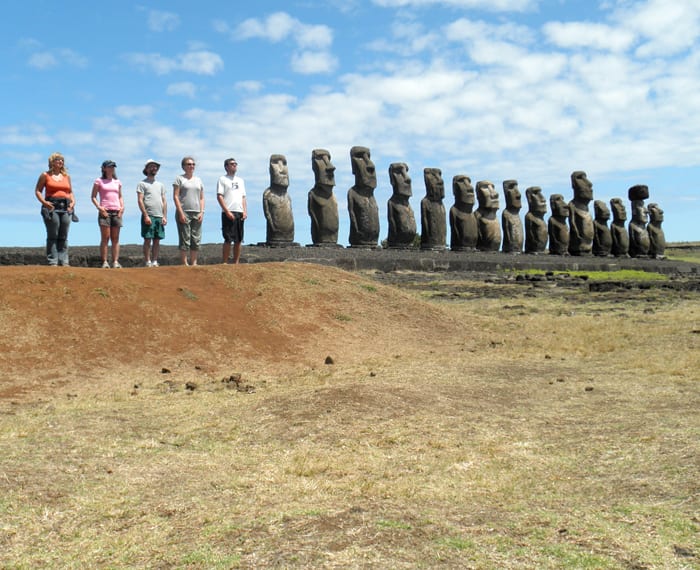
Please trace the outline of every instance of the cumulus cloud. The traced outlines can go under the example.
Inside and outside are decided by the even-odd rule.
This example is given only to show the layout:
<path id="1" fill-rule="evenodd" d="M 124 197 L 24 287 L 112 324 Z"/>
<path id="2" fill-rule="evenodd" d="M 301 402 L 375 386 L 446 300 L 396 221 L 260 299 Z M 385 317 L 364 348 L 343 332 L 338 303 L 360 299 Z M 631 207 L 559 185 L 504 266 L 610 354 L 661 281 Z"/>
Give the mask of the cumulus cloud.
<path id="1" fill-rule="evenodd" d="M 305 74 L 328 73 L 336 69 L 338 61 L 332 54 L 325 52 L 315 52 L 305 51 L 293 54 L 291 62 L 292 68 L 297 73 Z"/>
<path id="2" fill-rule="evenodd" d="M 182 96 L 190 98 L 195 98 L 197 93 L 197 88 L 195 84 L 191 82 L 176 82 L 168 85 L 166 89 L 166 94 L 172 96 Z"/>
<path id="3" fill-rule="evenodd" d="M 150 10 L 148 14 L 148 26 L 151 31 L 158 32 L 171 32 L 175 30 L 179 27 L 180 21 L 179 15 L 171 12 L 155 10 Z"/>
<path id="4" fill-rule="evenodd" d="M 35 52 L 29 57 L 28 64 L 32 67 L 42 70 L 52 68 L 60 67 L 65 65 L 70 67 L 79 68 L 83 68 L 87 66 L 88 62 L 87 58 L 78 53 L 73 50 L 66 48 L 60 48 L 55 50 Z"/>
<path id="5" fill-rule="evenodd" d="M 635 35 L 632 31 L 616 28 L 605 24 L 582 22 L 549 22 L 543 26 L 543 32 L 548 41 L 559 47 L 568 49 L 585 48 L 618 52 L 628 50 L 636 40 Z"/>
<path id="6" fill-rule="evenodd" d="M 157 53 L 136 53 L 126 54 L 124 57 L 127 62 L 137 67 L 150 70 L 159 75 L 165 75 L 177 71 L 182 71 L 202 75 L 214 75 L 218 72 L 223 69 L 224 65 L 223 59 L 217 54 L 213 52 L 205 50 L 192 51 L 172 57 L 167 57 Z"/>

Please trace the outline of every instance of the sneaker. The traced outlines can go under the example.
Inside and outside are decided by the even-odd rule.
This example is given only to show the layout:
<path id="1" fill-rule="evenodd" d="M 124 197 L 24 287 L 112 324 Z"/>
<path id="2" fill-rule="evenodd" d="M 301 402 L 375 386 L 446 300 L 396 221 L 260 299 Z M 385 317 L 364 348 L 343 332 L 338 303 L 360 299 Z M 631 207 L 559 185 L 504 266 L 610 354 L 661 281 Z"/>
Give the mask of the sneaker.
<path id="1" fill-rule="evenodd" d="M 145 263 L 145 267 L 152 267 L 153 265 L 153 263 L 149 260 L 148 259 Z"/>
<path id="2" fill-rule="evenodd" d="M 110 268 L 110 266 L 108 262 L 107 261 L 103 261 L 102 266 L 100 267 L 105 268 Z"/>
<path id="3" fill-rule="evenodd" d="M 117 261 L 114 261 L 112 268 L 117 269 L 122 268 L 121 264 Z"/>
<path id="4" fill-rule="evenodd" d="M 151 265 L 153 267 L 159 267 L 159 262 L 156 260 L 154 260 Z"/>

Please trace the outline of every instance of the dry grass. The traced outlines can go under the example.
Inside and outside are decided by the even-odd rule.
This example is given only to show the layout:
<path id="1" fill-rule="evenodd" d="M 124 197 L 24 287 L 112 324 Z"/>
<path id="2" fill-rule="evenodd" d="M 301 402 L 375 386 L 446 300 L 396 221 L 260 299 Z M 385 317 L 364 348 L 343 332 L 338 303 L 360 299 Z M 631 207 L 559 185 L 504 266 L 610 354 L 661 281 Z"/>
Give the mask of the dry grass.
<path id="1" fill-rule="evenodd" d="M 451 301 L 422 299 L 421 286 L 409 294 L 339 270 L 273 264 L 237 273 L 220 268 L 186 274 L 178 267 L 161 279 L 159 297 L 174 320 L 217 339 L 187 353 L 165 327 L 156 330 L 164 354 L 108 367 L 86 357 L 86 372 L 42 382 L 33 381 L 0 402 L 0 565 L 4 568 L 366 568 L 694 568 L 700 566 L 700 429 L 698 384 L 700 324 L 697 293 L 662 291 L 601 294 L 465 283 L 475 294 Z M 100 286 L 126 315 L 148 295 L 147 273 L 133 270 Z M 13 374 L 40 375 L 14 352 L 5 357 L 5 383 L 17 387 Z M 245 318 L 230 329 L 215 319 L 216 306 L 239 307 Z M 20 305 L 4 297 L 0 325 L 15 326 Z M 220 381 L 235 370 L 253 391 Z M 43 330 L 28 309 L 23 317 L 34 338 Z M 198 297 L 168 306 L 180 286 Z M 84 339 L 72 358 L 97 351 Z M 94 291 L 93 272 L 86 270 L 84 292 Z M 126 328 L 117 342 L 134 342 Z M 86 307 L 79 317 L 100 319 Z M 187 302 L 199 308 L 206 318 L 189 311 Z M 160 362 L 168 364 L 172 373 L 162 374 Z M 336 364 L 322 363 L 328 353 Z"/>

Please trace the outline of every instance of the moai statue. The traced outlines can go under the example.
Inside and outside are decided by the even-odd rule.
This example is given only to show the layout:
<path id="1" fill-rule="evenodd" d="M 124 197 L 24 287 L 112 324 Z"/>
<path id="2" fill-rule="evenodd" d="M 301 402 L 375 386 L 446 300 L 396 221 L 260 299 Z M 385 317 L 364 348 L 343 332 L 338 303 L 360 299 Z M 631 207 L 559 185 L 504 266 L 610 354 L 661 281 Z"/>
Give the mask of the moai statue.
<path id="1" fill-rule="evenodd" d="M 417 228 L 414 213 L 409 203 L 409 199 L 412 195 L 412 182 L 408 172 L 408 166 L 404 163 L 391 163 L 388 170 L 393 192 L 387 203 L 388 224 L 389 226 L 387 243 L 389 248 L 405 249 L 414 247 L 414 242 L 417 232 Z"/>
<path id="2" fill-rule="evenodd" d="M 428 250 L 444 250 L 446 246 L 446 211 L 443 203 L 444 195 L 444 184 L 440 168 L 424 168 L 424 180 L 426 188 L 426 195 L 421 201 L 421 249 Z"/>
<path id="3" fill-rule="evenodd" d="M 465 175 L 455 175 L 453 179 L 452 186 L 455 201 L 449 212 L 449 220 L 451 232 L 450 250 L 455 251 L 475 251 L 478 238 L 478 230 L 476 218 L 473 209 L 476 202 L 475 192 L 469 177 Z"/>
<path id="4" fill-rule="evenodd" d="M 547 213 L 547 203 L 540 187 L 534 186 L 526 189 L 526 195 L 529 210 L 525 217 L 525 253 L 532 254 L 540 254 L 546 251 L 548 239 L 548 228 L 543 216 Z"/>
<path id="5" fill-rule="evenodd" d="M 569 230 L 567 224 L 567 220 L 569 216 L 569 209 L 562 194 L 555 194 L 550 196 L 550 205 L 551 215 L 548 222 L 549 248 L 549 253 L 553 255 L 569 255 L 568 251 L 569 243 Z"/>
<path id="6" fill-rule="evenodd" d="M 612 245 L 612 236 L 610 228 L 608 224 L 611 216 L 610 211 L 605 203 L 599 199 L 594 202 L 594 233 L 592 249 L 593 255 L 604 257 L 611 255 Z"/>
<path id="7" fill-rule="evenodd" d="M 574 194 L 573 200 L 569 201 L 569 227 L 570 233 L 568 250 L 571 255 L 578 256 L 591 254 L 594 235 L 594 228 L 593 219 L 589 210 L 589 204 L 593 197 L 593 185 L 587 178 L 586 173 L 582 171 L 576 171 L 571 174 L 571 183 Z"/>
<path id="8" fill-rule="evenodd" d="M 516 180 L 507 180 L 503 182 L 503 187 L 506 204 L 506 208 L 503 210 L 501 220 L 503 235 L 503 240 L 502 251 L 505 253 L 522 253 L 524 238 L 523 226 L 519 213 L 522 207 L 522 203 L 521 194 L 518 188 L 518 184 Z"/>
<path id="9" fill-rule="evenodd" d="M 307 210 L 311 220 L 311 236 L 313 246 L 338 247 L 339 218 L 337 201 L 333 191 L 335 184 L 334 173 L 335 167 L 331 162 L 331 156 L 328 150 L 315 148 L 312 152 L 312 167 L 315 178 L 315 184 L 308 194 Z"/>
<path id="10" fill-rule="evenodd" d="M 267 224 L 266 245 L 273 246 L 291 245 L 294 241 L 294 223 L 291 200 L 288 193 L 289 179 L 287 161 L 285 156 L 280 154 L 272 154 L 269 161 L 270 187 L 263 192 L 263 209 Z"/>
<path id="11" fill-rule="evenodd" d="M 661 259 L 665 259 L 665 251 L 666 243 L 664 231 L 661 226 L 664 220 L 664 213 L 657 203 L 652 203 L 648 204 L 649 222 L 647 229 L 650 241 L 649 254 L 652 258 Z"/>
<path id="12" fill-rule="evenodd" d="M 500 206 L 498 194 L 493 183 L 489 181 L 478 181 L 476 188 L 478 203 L 478 208 L 475 213 L 478 231 L 477 250 L 482 251 L 498 251 L 501 244 L 501 229 L 500 224 L 497 218 L 497 212 Z"/>
<path id="13" fill-rule="evenodd" d="M 650 246 L 650 237 L 647 229 L 648 211 L 644 204 L 644 200 L 632 200 L 631 204 L 632 212 L 632 217 L 628 227 L 629 235 L 629 256 L 637 258 L 644 257 L 648 257 Z"/>
<path id="14" fill-rule="evenodd" d="M 625 225 L 627 218 L 627 212 L 622 198 L 614 198 L 610 200 L 610 208 L 612 212 L 613 220 L 610 228 L 611 232 L 612 242 L 611 253 L 617 257 L 627 257 L 629 252 L 629 237 L 627 229 Z"/>
<path id="15" fill-rule="evenodd" d="M 347 199 L 350 222 L 349 243 L 351 247 L 377 247 L 379 235 L 379 217 L 378 208 L 374 193 L 377 184 L 375 166 L 370 157 L 370 149 L 360 146 L 353 146 L 350 151 L 352 170 L 355 177 L 355 185 L 349 189 Z"/>

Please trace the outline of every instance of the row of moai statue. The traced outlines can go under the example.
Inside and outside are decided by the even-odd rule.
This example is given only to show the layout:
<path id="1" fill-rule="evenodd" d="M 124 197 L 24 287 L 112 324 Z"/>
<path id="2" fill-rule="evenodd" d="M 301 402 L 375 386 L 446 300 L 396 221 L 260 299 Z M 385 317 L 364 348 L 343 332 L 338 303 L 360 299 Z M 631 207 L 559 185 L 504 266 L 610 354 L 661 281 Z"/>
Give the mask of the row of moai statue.
<path id="1" fill-rule="evenodd" d="M 636 185 L 629 189 L 633 217 L 626 230 L 626 209 L 620 197 L 610 200 L 614 220 L 610 226 L 610 209 L 600 200 L 594 201 L 594 217 L 590 213 L 589 204 L 593 197 L 592 184 L 582 170 L 571 174 L 573 198 L 568 204 L 560 193 L 550 196 L 551 217 L 545 222 L 547 203 L 540 187 L 526 188 L 528 211 L 523 225 L 520 215 L 523 201 L 516 180 L 503 181 L 506 206 L 499 221 L 497 214 L 500 207 L 499 195 L 491 181 L 478 181 L 475 190 L 468 175 L 458 175 L 453 178 L 454 204 L 447 213 L 443 202 L 445 195 L 441 169 L 424 168 L 426 194 L 420 205 L 421 224 L 420 247 L 427 250 L 447 250 L 447 219 L 450 227 L 450 249 L 454 251 L 502 251 L 506 253 L 544 254 L 549 246 L 549 254 L 648 257 L 664 257 L 665 240 L 662 228 L 663 211 L 655 204 L 644 205 L 649 196 L 647 185 Z M 367 147 L 355 146 L 349 151 L 355 183 L 348 191 L 347 202 L 350 222 L 349 247 L 377 248 L 379 240 L 379 210 L 374 194 L 377 184 L 376 170 Z M 337 201 L 333 192 L 335 184 L 335 167 L 327 150 L 312 150 L 312 167 L 315 177 L 314 187 L 309 191 L 307 208 L 311 221 L 312 246 L 338 247 L 339 218 Z M 291 200 L 287 191 L 290 182 L 285 155 L 275 154 L 270 157 L 270 186 L 263 194 L 263 208 L 267 223 L 266 246 L 294 246 L 294 223 Z M 388 227 L 387 248 L 406 249 L 415 247 L 417 229 L 415 217 L 409 199 L 412 195 L 412 183 L 406 163 L 392 163 L 388 168 L 393 193 L 387 203 Z"/>

